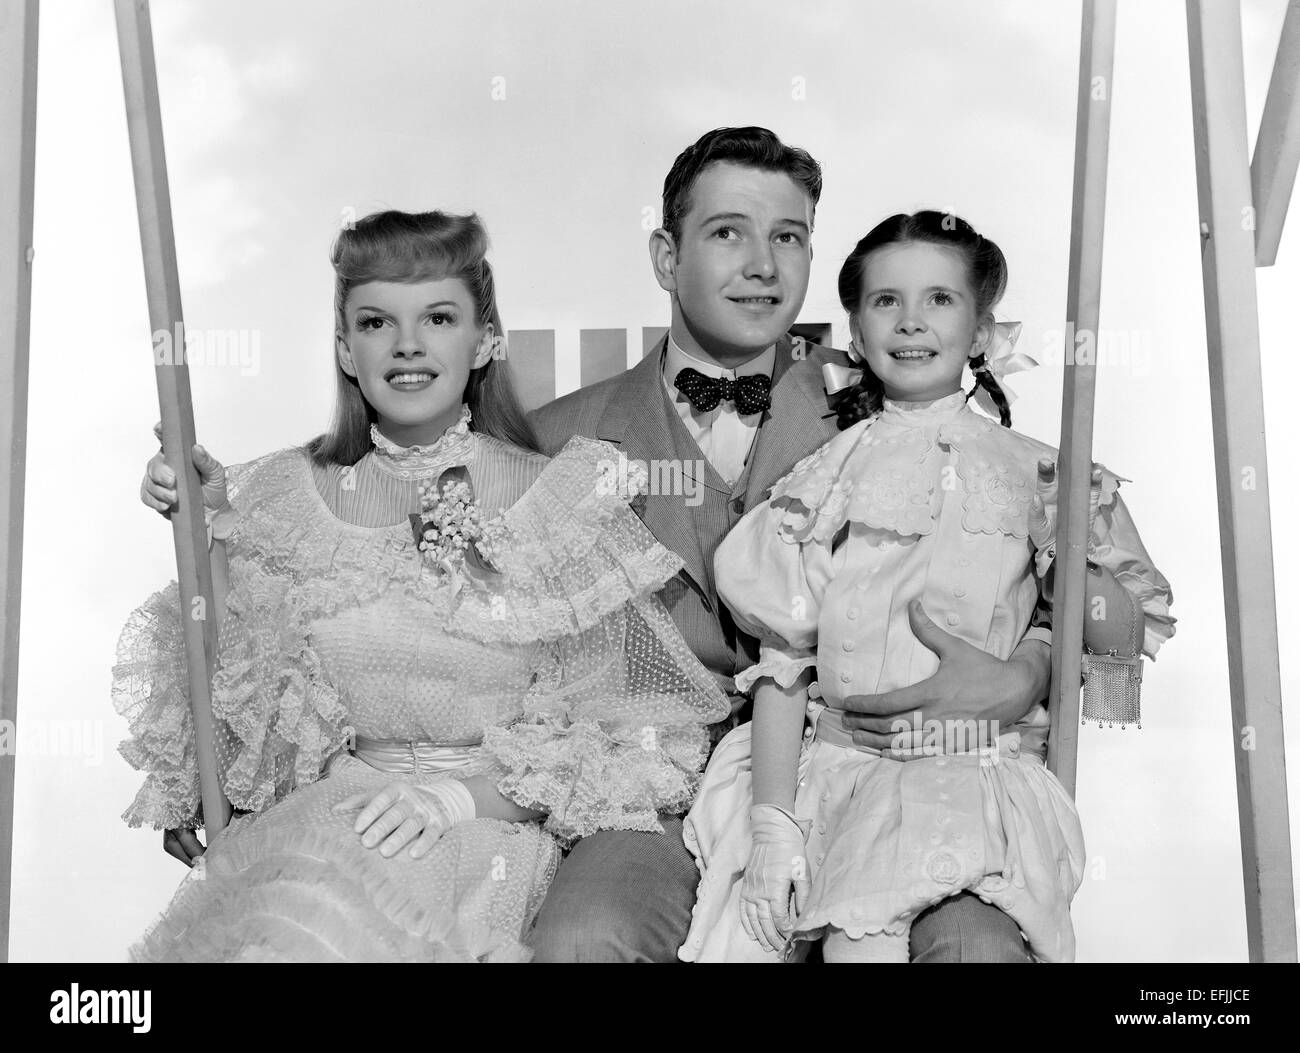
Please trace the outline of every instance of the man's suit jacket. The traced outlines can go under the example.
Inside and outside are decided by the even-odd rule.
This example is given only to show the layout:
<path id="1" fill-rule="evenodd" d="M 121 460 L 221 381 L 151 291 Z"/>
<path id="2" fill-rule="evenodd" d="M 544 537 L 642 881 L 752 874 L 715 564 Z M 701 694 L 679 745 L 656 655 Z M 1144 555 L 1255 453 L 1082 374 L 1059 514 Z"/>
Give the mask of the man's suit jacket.
<path id="1" fill-rule="evenodd" d="M 679 495 L 648 495 L 639 511 L 647 527 L 664 545 L 682 556 L 686 567 L 659 593 L 679 629 L 700 660 L 728 684 L 732 675 L 756 661 L 757 642 L 737 631 L 714 586 L 713 560 L 718 541 L 745 511 L 765 501 L 772 486 L 800 460 L 838 433 L 823 385 L 822 366 L 827 363 L 850 365 L 844 352 L 786 338 L 778 341 L 770 410 L 764 414 L 742 478 L 733 487 L 724 482 L 709 465 L 682 422 L 662 379 L 662 358 L 667 336 L 637 365 L 619 375 L 560 398 L 534 411 L 530 418 L 545 454 L 555 454 L 574 434 L 611 442 L 631 460 L 676 462 L 704 496 L 692 507 Z"/>

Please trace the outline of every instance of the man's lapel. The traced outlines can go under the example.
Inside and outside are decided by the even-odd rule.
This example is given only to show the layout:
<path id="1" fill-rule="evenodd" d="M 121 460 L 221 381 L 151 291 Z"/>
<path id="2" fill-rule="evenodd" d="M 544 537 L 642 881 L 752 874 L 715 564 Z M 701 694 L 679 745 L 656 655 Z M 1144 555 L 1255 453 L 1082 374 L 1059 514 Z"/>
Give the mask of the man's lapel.
<path id="1" fill-rule="evenodd" d="M 661 377 L 661 354 L 666 336 L 655 349 L 624 375 L 597 425 L 596 438 L 617 444 L 630 460 L 640 460 L 650 465 L 652 477 L 657 475 L 651 462 L 680 461 L 684 473 L 718 491 L 730 492 L 696 448 L 693 454 L 682 446 L 694 447 L 681 421 L 670 421 L 668 414 L 673 413 Z M 642 520 L 660 542 L 683 557 L 686 570 L 704 596 L 709 596 L 708 577 L 700 542 L 685 502 L 685 494 L 649 494 L 644 498 Z M 704 466 L 703 477 L 697 471 L 698 463 Z"/>
<path id="2" fill-rule="evenodd" d="M 792 368 L 796 363 L 793 343 L 787 334 L 778 341 L 773 376 L 771 408 L 756 438 L 745 498 L 745 508 L 753 508 L 766 499 L 766 492 L 793 463 L 814 450 L 837 433 L 835 421 L 824 390 L 821 371 L 809 368 Z"/>

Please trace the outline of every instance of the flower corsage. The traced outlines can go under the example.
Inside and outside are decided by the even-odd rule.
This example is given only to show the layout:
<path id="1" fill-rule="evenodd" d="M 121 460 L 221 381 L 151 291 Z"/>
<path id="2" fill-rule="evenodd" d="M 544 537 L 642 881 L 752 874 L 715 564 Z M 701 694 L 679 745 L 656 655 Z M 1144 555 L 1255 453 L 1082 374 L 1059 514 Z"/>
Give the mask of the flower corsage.
<path id="1" fill-rule="evenodd" d="M 475 501 L 467 470 L 463 466 L 444 470 L 436 479 L 419 485 L 421 512 L 410 516 L 416 544 L 426 564 L 458 582 L 464 573 L 476 584 L 498 571 L 493 562 L 508 539 L 508 529 L 502 516 L 486 517 Z"/>

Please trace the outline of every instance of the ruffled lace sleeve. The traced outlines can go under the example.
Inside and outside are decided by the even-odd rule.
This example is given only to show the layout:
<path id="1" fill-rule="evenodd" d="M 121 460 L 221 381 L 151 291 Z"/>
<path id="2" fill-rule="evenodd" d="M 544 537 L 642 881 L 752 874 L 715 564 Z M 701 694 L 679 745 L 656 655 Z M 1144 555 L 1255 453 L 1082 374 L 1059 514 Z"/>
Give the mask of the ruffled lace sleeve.
<path id="1" fill-rule="evenodd" d="M 220 665 L 213 681 L 213 710 L 217 728 L 217 752 L 225 793 L 234 808 L 257 812 L 321 777 L 330 758 L 345 746 L 352 732 L 346 709 L 311 642 L 311 625 L 318 619 L 364 602 L 387 587 L 401 587 L 412 571 L 398 572 L 407 561 L 399 551 L 380 547 L 364 533 L 346 531 L 318 513 L 318 498 L 304 452 L 291 448 L 262 458 L 250 467 L 241 493 L 231 499 L 239 516 L 230 541 L 230 590 L 221 635 Z"/>
<path id="2" fill-rule="evenodd" d="M 198 829 L 203 822 L 178 583 L 173 581 L 131 614 L 119 636 L 112 678 L 112 696 L 115 710 L 128 721 L 129 738 L 119 745 L 119 752 L 132 767 L 146 773 L 145 782 L 122 817 L 131 827 L 148 826 L 160 829 Z M 228 495 L 236 512 L 257 462 L 228 468 Z"/>
<path id="3" fill-rule="evenodd" d="M 198 771 L 196 762 L 178 588 L 175 582 L 152 596 L 130 616 L 119 637 L 116 663 L 111 674 L 114 709 L 128 721 L 130 737 L 119 746 L 119 752 L 132 767 L 146 773 L 145 782 L 122 817 L 133 827 L 147 825 L 160 829 L 197 828 L 202 825 Z"/>
<path id="4" fill-rule="evenodd" d="M 302 568 L 328 569 L 346 582 L 344 552 L 332 568 L 302 506 L 305 472 L 301 451 L 287 450 L 230 469 L 233 527 L 227 543 L 230 583 L 211 695 L 217 765 L 223 791 L 234 808 L 259 812 L 298 786 L 318 779 L 328 759 L 347 741 L 346 712 L 309 642 L 309 622 L 328 608 L 361 593 L 343 586 L 330 591 Z M 120 636 L 113 685 L 115 707 L 129 722 L 131 737 L 118 748 L 127 761 L 146 774 L 145 784 L 123 817 L 131 826 L 198 828 L 202 823 L 178 588 L 174 582 L 133 614 Z"/>
<path id="5" fill-rule="evenodd" d="M 707 752 L 706 726 L 730 715 L 730 705 L 711 674 L 699 663 L 654 594 L 680 569 L 681 559 L 658 542 L 629 508 L 628 497 L 603 484 L 618 452 L 607 444 L 575 437 L 505 516 L 513 542 L 495 561 L 501 571 L 499 585 L 466 598 L 490 611 L 497 596 L 498 619 L 476 617 L 472 606 L 459 630 L 483 637 L 506 633 L 516 640 L 535 638 L 543 641 L 542 657 L 520 719 L 508 727 L 487 729 L 483 747 L 503 767 L 499 790 L 519 805 L 547 812 L 546 829 L 566 842 L 606 829 L 662 830 L 657 816 L 682 810 L 690 804 Z"/>

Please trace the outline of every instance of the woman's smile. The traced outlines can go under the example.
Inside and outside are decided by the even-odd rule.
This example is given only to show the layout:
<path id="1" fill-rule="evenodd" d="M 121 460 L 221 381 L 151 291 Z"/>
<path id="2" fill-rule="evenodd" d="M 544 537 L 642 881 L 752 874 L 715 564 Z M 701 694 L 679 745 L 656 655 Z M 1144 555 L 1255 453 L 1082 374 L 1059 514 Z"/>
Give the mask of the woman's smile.
<path id="1" fill-rule="evenodd" d="M 437 378 L 438 374 L 433 370 L 423 367 L 400 367 L 391 370 L 386 374 L 385 379 L 393 390 L 405 393 L 422 391 L 429 387 Z"/>

